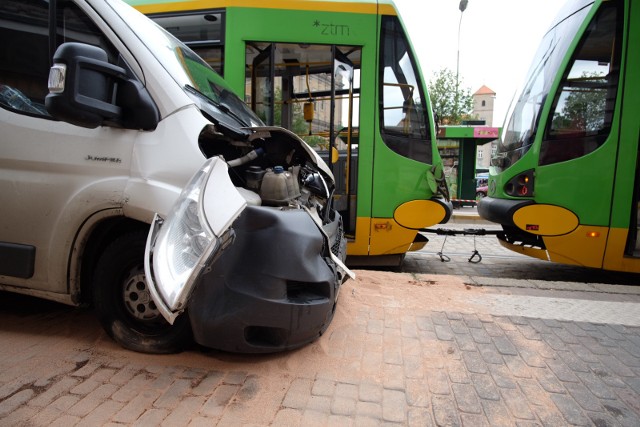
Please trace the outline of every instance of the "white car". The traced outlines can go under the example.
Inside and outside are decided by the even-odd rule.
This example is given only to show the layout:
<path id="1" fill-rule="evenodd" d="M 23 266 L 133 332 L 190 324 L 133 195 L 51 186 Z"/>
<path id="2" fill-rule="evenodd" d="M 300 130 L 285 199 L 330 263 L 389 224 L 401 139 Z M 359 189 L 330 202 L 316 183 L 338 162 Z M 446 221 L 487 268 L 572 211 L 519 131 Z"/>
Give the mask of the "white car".
<path id="1" fill-rule="evenodd" d="M 3 0 L 0 4 L 2 40 L 0 74 L 0 288 L 75 305 L 91 303 L 108 334 L 126 348 L 144 352 L 178 352 L 192 337 L 203 346 L 239 352 L 269 352 L 297 347 L 316 339 L 328 326 L 334 313 L 339 288 L 349 273 L 343 263 L 347 252 L 339 215 L 331 206 L 334 178 L 324 162 L 299 137 L 281 128 L 268 127 L 230 91 L 222 78 L 182 43 L 120 0 L 27 1 Z"/>

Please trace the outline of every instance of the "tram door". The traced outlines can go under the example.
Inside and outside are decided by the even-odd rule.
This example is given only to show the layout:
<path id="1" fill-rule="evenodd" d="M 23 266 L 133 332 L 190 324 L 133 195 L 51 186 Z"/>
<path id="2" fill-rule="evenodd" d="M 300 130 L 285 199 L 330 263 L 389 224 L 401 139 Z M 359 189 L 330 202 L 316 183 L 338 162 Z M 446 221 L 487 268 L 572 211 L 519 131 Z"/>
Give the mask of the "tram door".
<path id="1" fill-rule="evenodd" d="M 334 206 L 342 215 L 346 235 L 354 239 L 357 210 L 359 125 L 360 71 L 361 47 L 288 43 L 246 42 L 246 65 L 247 71 L 245 92 L 250 99 L 244 99 L 267 125 L 281 126 L 297 134 L 319 153 L 331 168 L 336 182 L 336 190 L 334 194 Z"/>

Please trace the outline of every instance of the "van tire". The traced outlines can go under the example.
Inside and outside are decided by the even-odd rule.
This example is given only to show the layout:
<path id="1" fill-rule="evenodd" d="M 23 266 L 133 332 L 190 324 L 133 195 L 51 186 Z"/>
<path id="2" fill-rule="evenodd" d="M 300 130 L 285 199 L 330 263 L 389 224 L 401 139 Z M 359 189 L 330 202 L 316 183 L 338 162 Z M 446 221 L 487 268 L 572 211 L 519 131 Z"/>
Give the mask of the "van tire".
<path id="1" fill-rule="evenodd" d="M 160 354 L 181 352 L 191 339 L 191 331 L 188 316 L 183 314 L 171 325 L 165 320 L 155 307 L 146 288 L 147 284 L 144 280 L 144 256 L 147 233 L 143 231 L 136 231 L 121 235 L 107 246 L 97 262 L 93 283 L 93 298 L 94 308 L 101 323 L 108 334 L 124 348 L 139 352 Z"/>

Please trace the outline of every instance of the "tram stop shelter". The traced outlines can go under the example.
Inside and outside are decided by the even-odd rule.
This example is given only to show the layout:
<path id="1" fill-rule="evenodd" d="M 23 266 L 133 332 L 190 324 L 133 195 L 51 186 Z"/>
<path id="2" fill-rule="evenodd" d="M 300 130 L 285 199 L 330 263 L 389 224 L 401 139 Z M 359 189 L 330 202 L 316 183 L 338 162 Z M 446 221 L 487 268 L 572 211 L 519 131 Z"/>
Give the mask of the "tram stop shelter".
<path id="1" fill-rule="evenodd" d="M 437 140 L 438 148 L 444 164 L 444 170 L 449 186 L 454 207 L 469 205 L 476 206 L 476 189 L 477 147 L 492 142 L 499 137 L 502 129 L 498 127 L 465 125 L 456 125 L 454 126 L 440 126 L 437 133 Z"/>

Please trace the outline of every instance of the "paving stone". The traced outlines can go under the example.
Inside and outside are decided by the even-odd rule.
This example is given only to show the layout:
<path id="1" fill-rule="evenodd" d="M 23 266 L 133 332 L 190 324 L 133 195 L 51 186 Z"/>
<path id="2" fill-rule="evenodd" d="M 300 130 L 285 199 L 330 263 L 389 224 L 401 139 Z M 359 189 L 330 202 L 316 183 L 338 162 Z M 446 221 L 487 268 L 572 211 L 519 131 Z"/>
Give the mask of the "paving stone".
<path id="1" fill-rule="evenodd" d="M 570 396 L 557 394 L 552 394 L 551 397 L 559 411 L 562 413 L 564 418 L 568 423 L 576 425 L 588 425 L 590 421 L 579 406 Z"/>
<path id="2" fill-rule="evenodd" d="M 492 427 L 511 426 L 513 425 L 513 423 L 511 415 L 504 404 L 504 403 L 499 400 L 481 400 L 481 404 L 483 408 L 484 413 L 490 422 Z"/>
<path id="3" fill-rule="evenodd" d="M 146 410 L 152 408 L 153 402 L 157 399 L 160 394 L 159 390 L 148 389 L 137 395 L 128 402 L 118 401 L 126 405 L 113 416 L 113 421 L 128 424 L 135 422 Z"/>
<path id="4" fill-rule="evenodd" d="M 434 427 L 435 425 L 431 411 L 423 408 L 410 408 L 407 415 L 407 425 L 410 427 Z"/>
<path id="5" fill-rule="evenodd" d="M 612 372 L 616 375 L 624 377 L 632 377 L 636 375 L 630 368 L 626 366 L 617 358 L 612 355 L 599 355 L 598 357 L 602 363 Z"/>
<path id="6" fill-rule="evenodd" d="M 84 417 L 81 420 L 77 425 L 78 427 L 83 426 L 91 427 L 96 426 L 103 426 L 110 420 L 121 410 L 124 405 L 124 403 L 111 400 L 105 400 L 99 404 L 96 408 L 91 411 Z"/>
<path id="7" fill-rule="evenodd" d="M 525 396 L 518 388 L 501 388 L 500 392 L 503 401 L 514 418 L 518 419 L 535 420 L 535 416 L 526 400 Z"/>
<path id="8" fill-rule="evenodd" d="M 316 396 L 312 395 L 307 402 L 306 409 L 327 413 L 331 413 L 331 408 L 333 397 L 331 396 Z"/>
<path id="9" fill-rule="evenodd" d="M 581 383 L 574 384 L 573 382 L 569 384 L 565 384 L 565 386 L 571 396 L 584 410 L 594 412 L 602 412 L 604 409 L 602 405 L 600 400 L 586 387 Z"/>
<path id="10" fill-rule="evenodd" d="M 25 389 L 16 393 L 11 396 L 0 402 L 0 419 L 13 411 L 14 411 L 22 405 L 29 401 L 34 395 L 34 391 L 31 389 Z"/>
<path id="11" fill-rule="evenodd" d="M 634 426 L 636 427 L 640 425 L 640 416 L 632 411 L 625 405 L 621 402 L 617 401 L 607 401 L 603 403 L 605 411 L 609 413 L 620 425 L 629 427 Z"/>
<path id="12" fill-rule="evenodd" d="M 319 427 L 323 426 L 327 426 L 329 421 L 329 415 L 331 414 L 316 411 L 314 410 L 304 410 L 302 416 L 301 420 L 299 425 L 314 427 L 318 426 Z"/>
<path id="13" fill-rule="evenodd" d="M 223 373 L 218 371 L 209 371 L 200 381 L 196 386 L 191 388 L 191 393 L 197 395 L 207 395 L 213 392 L 220 383 L 223 377 Z"/>
<path id="14" fill-rule="evenodd" d="M 432 404 L 434 419 L 437 426 L 460 426 L 461 424 L 458 413 L 451 397 L 443 396 L 432 396 Z"/>
<path id="15" fill-rule="evenodd" d="M 549 393 L 560 394 L 566 393 L 566 390 L 561 382 L 557 378 L 554 374 L 550 369 L 541 368 L 535 370 L 535 375 L 538 382 L 541 385 L 543 389 Z"/>
<path id="16" fill-rule="evenodd" d="M 516 356 L 504 355 L 503 360 L 513 376 L 519 378 L 530 378 L 533 369 L 527 366 L 522 359 Z"/>
<path id="17" fill-rule="evenodd" d="M 505 363 L 501 355 L 494 344 L 477 344 L 477 348 L 483 360 L 488 364 L 494 364 L 501 365 Z"/>
<path id="18" fill-rule="evenodd" d="M 488 369 L 480 354 L 477 352 L 463 352 L 462 356 L 462 360 L 464 361 L 466 367 L 469 372 L 482 374 L 487 373 Z"/>
<path id="19" fill-rule="evenodd" d="M 422 358 L 418 356 L 410 356 L 404 355 L 404 374 L 406 378 L 419 379 L 424 377 Z"/>
<path id="20" fill-rule="evenodd" d="M 335 395 L 331 402 L 331 414 L 336 415 L 341 415 L 350 416 L 355 414 L 357 400 L 353 398 L 344 396 Z"/>
<path id="21" fill-rule="evenodd" d="M 455 334 L 454 338 L 460 350 L 465 351 L 474 351 L 476 350 L 476 346 L 473 339 L 471 335 L 467 334 L 463 335 Z"/>
<path id="22" fill-rule="evenodd" d="M 191 385 L 191 381 L 186 379 L 176 379 L 159 397 L 154 403 L 154 407 L 161 408 L 165 408 L 171 410 L 177 406 L 186 394 L 190 392 Z"/>
<path id="23" fill-rule="evenodd" d="M 492 343 L 491 337 L 490 336 L 485 329 L 474 328 L 469 330 L 472 338 L 475 343 L 482 344 L 488 344 Z"/>
<path id="24" fill-rule="evenodd" d="M 495 346 L 500 354 L 505 355 L 517 356 L 518 352 L 512 342 L 505 336 L 497 336 L 492 338 Z"/>
<path id="25" fill-rule="evenodd" d="M 474 387 L 470 384 L 452 384 L 452 389 L 456 404 L 459 410 L 466 413 L 482 414 L 482 409 Z"/>
<path id="26" fill-rule="evenodd" d="M 585 386 L 597 397 L 603 399 L 616 399 L 615 393 L 603 382 L 593 373 L 582 373 L 578 372 L 576 374 L 580 379 Z"/>
<path id="27" fill-rule="evenodd" d="M 500 395 L 498 390 L 490 375 L 486 374 L 471 374 L 472 381 L 478 395 L 481 399 L 498 400 L 500 399 Z"/>
<path id="28" fill-rule="evenodd" d="M 443 369 L 428 369 L 425 376 L 431 393 L 441 395 L 446 395 L 450 394 L 450 390 L 449 385 L 448 376 L 447 372 Z"/>
<path id="29" fill-rule="evenodd" d="M 407 407 L 405 394 L 403 392 L 396 390 L 384 389 L 383 391 L 382 408 L 384 421 L 402 423 L 406 422 L 406 413 Z"/>
<path id="30" fill-rule="evenodd" d="M 513 378 L 512 378 L 508 369 L 505 365 L 489 365 L 489 370 L 494 381 L 496 385 L 500 388 L 514 389 L 517 388 L 517 385 Z"/>
<path id="31" fill-rule="evenodd" d="M 621 388 L 627 387 L 623 379 L 626 377 L 619 377 L 614 374 L 610 371 L 608 367 L 600 363 L 595 364 L 590 364 L 590 373 L 592 373 L 605 384 L 610 387 Z"/>
<path id="32" fill-rule="evenodd" d="M 570 370 L 577 372 L 589 372 L 590 369 L 588 364 L 579 358 L 574 351 L 574 348 L 569 351 L 560 351 L 556 353 L 560 358 L 566 365 Z"/>
<path id="33" fill-rule="evenodd" d="M 430 406 L 430 400 L 432 395 L 423 380 L 407 380 L 406 387 L 406 392 L 405 390 L 407 404 L 412 407 L 423 407 L 425 408 Z M 371 400 L 377 402 L 382 401 L 381 400 Z M 361 398 L 360 400 L 365 400 Z"/>
<path id="34" fill-rule="evenodd" d="M 434 327 L 436 335 L 439 340 L 446 341 L 450 341 L 454 339 L 454 335 L 452 330 L 451 329 L 448 325 L 444 325 L 436 324 Z"/>
<path id="35" fill-rule="evenodd" d="M 465 366 L 463 362 L 457 361 L 452 361 L 448 363 L 446 368 L 449 375 L 449 380 L 453 383 L 470 383 L 471 381 Z"/>
<path id="36" fill-rule="evenodd" d="M 201 409 L 201 414 L 211 417 L 219 417 L 240 387 L 238 385 L 222 384 L 211 394 Z M 289 402 L 283 402 L 283 406 L 295 409 L 301 409 L 305 407 L 309 395 L 304 393 L 300 396 L 291 395 Z"/>
<path id="37" fill-rule="evenodd" d="M 381 403 L 373 402 L 368 402 L 358 401 L 356 403 L 355 414 L 358 416 L 379 420 L 382 419 L 382 407 Z"/>
<path id="38" fill-rule="evenodd" d="M 465 313 L 462 316 L 464 322 L 467 327 L 472 329 L 476 329 L 483 328 L 482 323 L 478 317 L 475 314 Z"/>
<path id="39" fill-rule="evenodd" d="M 558 358 L 554 359 L 547 359 L 546 362 L 548 366 L 558 379 L 563 382 L 572 382 L 576 383 L 580 381 L 579 380 L 574 373 L 564 361 L 564 360 Z"/>
<path id="40" fill-rule="evenodd" d="M 463 427 L 467 426 L 472 427 L 487 427 L 491 426 L 487 419 L 484 415 L 461 413 L 460 416 L 461 422 Z"/>
<path id="41" fill-rule="evenodd" d="M 382 373 L 383 381 L 384 388 L 405 391 L 405 386 L 404 367 L 401 365 L 384 364 Z"/>
<path id="42" fill-rule="evenodd" d="M 524 349 L 520 348 L 519 351 L 520 356 L 525 363 L 530 367 L 539 368 L 547 366 L 544 358 L 536 351 L 529 349 Z"/>
<path id="43" fill-rule="evenodd" d="M 549 395 L 540 385 L 536 380 L 523 378 L 517 380 L 517 383 L 521 392 L 525 395 L 527 400 L 531 405 L 538 406 L 545 405 L 549 400 Z"/>

